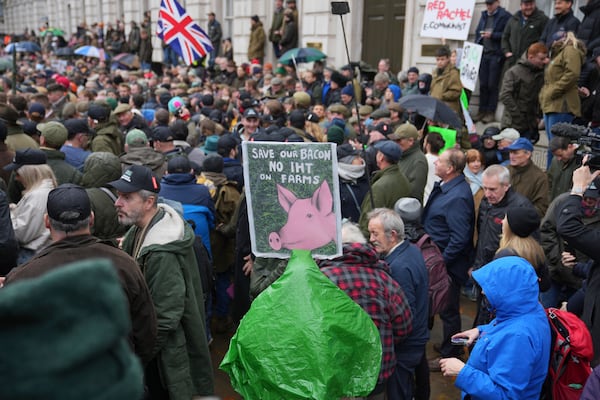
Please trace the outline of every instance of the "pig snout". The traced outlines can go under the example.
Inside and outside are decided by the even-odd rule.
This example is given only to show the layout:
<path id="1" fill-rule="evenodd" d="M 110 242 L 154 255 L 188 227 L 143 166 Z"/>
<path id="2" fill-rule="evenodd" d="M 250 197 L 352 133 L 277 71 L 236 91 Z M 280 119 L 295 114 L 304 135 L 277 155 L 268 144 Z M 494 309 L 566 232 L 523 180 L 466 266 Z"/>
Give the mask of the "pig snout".
<path id="1" fill-rule="evenodd" d="M 269 243 L 271 247 L 272 248 L 277 251 L 281 249 L 282 245 L 280 235 L 276 232 L 271 232 L 269 235 Z"/>

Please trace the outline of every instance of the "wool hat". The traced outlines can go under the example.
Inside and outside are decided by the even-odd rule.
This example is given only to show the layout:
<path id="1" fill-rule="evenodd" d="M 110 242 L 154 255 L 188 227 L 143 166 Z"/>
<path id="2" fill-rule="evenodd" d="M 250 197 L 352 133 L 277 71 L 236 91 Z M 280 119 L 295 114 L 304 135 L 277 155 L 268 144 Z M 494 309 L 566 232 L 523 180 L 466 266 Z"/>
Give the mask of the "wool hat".
<path id="1" fill-rule="evenodd" d="M 206 155 L 216 153 L 218 152 L 218 148 L 219 136 L 217 135 L 211 135 L 206 138 L 203 146 L 200 147 L 200 148 Z"/>
<path id="2" fill-rule="evenodd" d="M 492 138 L 497 141 L 502 139 L 513 140 L 513 141 L 519 138 L 520 136 L 519 132 L 516 129 L 512 128 L 505 128 L 498 134 L 493 136 Z"/>
<path id="3" fill-rule="evenodd" d="M 290 113 L 288 118 L 291 126 L 298 129 L 304 129 L 306 119 L 305 116 L 304 112 L 301 110 L 292 110 Z"/>
<path id="4" fill-rule="evenodd" d="M 412 223 L 421 221 L 422 208 L 421 203 L 417 199 L 408 197 L 404 197 L 397 200 L 394 206 L 394 210 L 402 219 L 406 223 Z"/>
<path id="5" fill-rule="evenodd" d="M 127 133 L 125 141 L 128 146 L 136 148 L 139 147 L 145 147 L 149 142 L 146 133 L 139 129 L 133 129 Z"/>
<path id="6" fill-rule="evenodd" d="M 171 130 L 168 126 L 156 126 L 152 131 L 152 135 L 154 139 L 160 142 L 167 142 L 172 141 L 174 140 L 174 136 L 172 131 Z"/>
<path id="7" fill-rule="evenodd" d="M 108 260 L 95 259 L 56 267 L 38 278 L 16 281 L 3 287 L 0 299 L 0 320 L 3 327 L 0 331 L 0 337 L 3 343 L 11 343 L 0 354 L 0 364 L 4 367 L 3 378 L 11 384 L 0 385 L 0 399 L 35 398 L 72 400 L 79 399 L 99 400 L 110 399 L 140 399 L 143 393 L 143 371 L 139 361 L 128 343 L 128 337 L 131 327 L 127 301 L 115 269 Z M 32 342 L 42 346 L 32 346 Z"/>
<path id="8" fill-rule="evenodd" d="M 327 130 L 327 141 L 330 142 L 340 145 L 344 142 L 345 134 L 344 130 L 338 126 L 336 125 L 331 125 Z"/>
<path id="9" fill-rule="evenodd" d="M 4 171 L 14 171 L 20 168 L 25 165 L 39 165 L 47 163 L 47 158 L 46 153 L 40 150 L 31 148 L 27 148 L 25 149 L 21 149 L 16 151 L 12 162 L 4 167 Z"/>
<path id="10" fill-rule="evenodd" d="M 177 96 L 172 98 L 171 98 L 168 103 L 168 109 L 170 113 L 175 114 L 185 106 L 185 102 L 184 101 L 181 97 Z"/>
<path id="11" fill-rule="evenodd" d="M 342 95 L 347 95 L 352 97 L 353 99 L 354 95 L 354 90 L 353 86 L 347 85 L 345 86 L 344 86 L 341 92 Z"/>
<path id="12" fill-rule="evenodd" d="M 89 217 L 91 213 L 91 204 L 86 190 L 81 186 L 68 183 L 59 186 L 49 192 L 47 202 L 47 212 L 50 218 L 65 224 L 81 221 Z"/>
<path id="13" fill-rule="evenodd" d="M 536 210 L 530 207 L 507 208 L 506 215 L 507 221 L 511 231 L 520 237 L 527 237 L 534 233 L 539 228 L 540 222 L 540 218 Z"/>
<path id="14" fill-rule="evenodd" d="M 350 144 L 348 143 L 344 144 L 341 144 L 336 147 L 336 151 L 337 159 L 340 160 L 350 156 L 357 156 L 361 153 Z"/>
<path id="15" fill-rule="evenodd" d="M 176 173 L 189 173 L 192 169 L 192 167 L 188 158 L 189 157 L 183 156 L 178 156 L 171 158 L 168 162 L 167 166 L 167 170 L 169 174 Z"/>
<path id="16" fill-rule="evenodd" d="M 91 133 L 88 125 L 86 119 L 79 119 L 74 118 L 66 120 L 63 124 L 67 130 L 68 134 L 68 140 L 73 139 L 77 134 L 82 133 L 88 135 Z"/>
<path id="17" fill-rule="evenodd" d="M 525 150 L 531 152 L 533 152 L 534 149 L 532 144 L 530 140 L 526 138 L 518 138 L 510 145 L 505 148 L 505 150 L 513 151 L 518 150 Z"/>
<path id="18" fill-rule="evenodd" d="M 346 84 L 347 82 L 347 78 L 339 72 L 338 71 L 334 71 L 331 76 L 331 81 L 335 82 L 338 86 L 343 88 Z"/>
<path id="19" fill-rule="evenodd" d="M 392 141 L 388 140 L 382 140 L 375 143 L 374 147 L 379 151 L 385 155 L 390 162 L 395 163 L 401 158 L 402 151 L 398 144 Z"/>
<path id="20" fill-rule="evenodd" d="M 141 165 L 132 165 L 121 175 L 120 179 L 107 183 L 118 191 L 124 193 L 133 193 L 141 190 L 145 190 L 157 193 L 160 191 L 160 185 L 157 179 L 149 168 Z"/>
<path id="21" fill-rule="evenodd" d="M 64 144 L 68 137 L 68 133 L 67 129 L 62 123 L 55 121 L 51 121 L 46 123 L 41 123 L 37 125 L 37 130 L 40 131 L 42 138 L 44 136 L 47 147 L 58 149 Z"/>
<path id="22" fill-rule="evenodd" d="M 251 21 L 252 20 L 255 22 L 259 22 L 259 18 L 258 15 L 254 15 L 251 17 Z"/>

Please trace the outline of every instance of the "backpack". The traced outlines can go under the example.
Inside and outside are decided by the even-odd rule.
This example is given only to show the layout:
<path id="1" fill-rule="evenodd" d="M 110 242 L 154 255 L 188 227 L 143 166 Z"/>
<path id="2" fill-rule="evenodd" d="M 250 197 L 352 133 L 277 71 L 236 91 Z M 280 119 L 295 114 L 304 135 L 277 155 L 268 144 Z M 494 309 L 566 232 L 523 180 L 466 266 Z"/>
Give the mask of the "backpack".
<path id="1" fill-rule="evenodd" d="M 542 399 L 565 400 L 579 400 L 586 382 L 592 371 L 590 363 L 594 353 L 591 335 L 585 323 L 573 313 L 554 308 L 547 308 L 546 311 L 552 335 L 548 374 L 542 390 Z"/>
<path id="2" fill-rule="evenodd" d="M 423 256 L 428 273 L 429 281 L 429 314 L 430 318 L 444 310 L 447 305 L 447 299 L 450 286 L 450 280 L 443 257 L 439 249 L 429 236 L 428 234 L 425 234 L 414 244 L 420 249 Z"/>

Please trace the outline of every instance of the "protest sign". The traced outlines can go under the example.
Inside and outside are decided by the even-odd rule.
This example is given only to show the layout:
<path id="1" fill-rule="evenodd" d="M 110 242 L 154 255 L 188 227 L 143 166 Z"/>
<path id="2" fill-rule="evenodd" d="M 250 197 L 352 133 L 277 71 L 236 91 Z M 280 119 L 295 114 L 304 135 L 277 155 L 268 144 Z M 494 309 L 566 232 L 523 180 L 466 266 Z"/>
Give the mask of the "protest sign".
<path id="1" fill-rule="evenodd" d="M 447 149 L 455 147 L 456 143 L 457 131 L 453 129 L 449 128 L 445 128 L 436 126 L 428 126 L 427 128 L 429 132 L 435 132 L 439 133 L 442 137 L 444 139 L 445 143 L 444 147 L 440 150 L 440 154 Z"/>
<path id="2" fill-rule="evenodd" d="M 471 91 L 474 91 L 478 77 L 479 69 L 483 51 L 483 46 L 469 42 L 464 42 L 460 65 L 459 65 L 461 84 L 462 82 L 463 87 Z"/>
<path id="3" fill-rule="evenodd" d="M 427 0 L 426 3 L 423 22 L 420 35 L 423 37 L 428 37 L 445 39 L 466 40 L 468 36 L 471 23 L 474 12 L 475 0 Z"/>
<path id="4" fill-rule="evenodd" d="M 244 141 L 242 145 L 245 185 L 252 250 L 255 256 L 266 257 L 288 258 L 293 249 L 311 250 L 314 258 L 333 258 L 341 255 L 341 214 L 337 168 L 336 145 L 331 143 L 294 143 L 248 142 Z"/>

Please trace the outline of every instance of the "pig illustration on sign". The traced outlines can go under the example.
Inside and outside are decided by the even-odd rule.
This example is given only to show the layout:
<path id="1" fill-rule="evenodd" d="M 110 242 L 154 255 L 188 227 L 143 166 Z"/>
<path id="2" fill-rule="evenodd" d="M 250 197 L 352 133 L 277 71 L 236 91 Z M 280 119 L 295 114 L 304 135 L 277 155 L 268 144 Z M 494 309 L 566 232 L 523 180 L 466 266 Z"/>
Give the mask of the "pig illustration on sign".
<path id="1" fill-rule="evenodd" d="M 310 198 L 298 199 L 294 193 L 281 185 L 277 185 L 279 203 L 288 215 L 287 222 L 278 232 L 270 232 L 269 237 L 269 243 L 272 249 L 277 251 L 283 248 L 291 250 L 296 249 L 311 250 L 316 249 L 336 240 L 336 221 L 333 209 L 333 197 L 327 181 L 323 181 Z"/>

